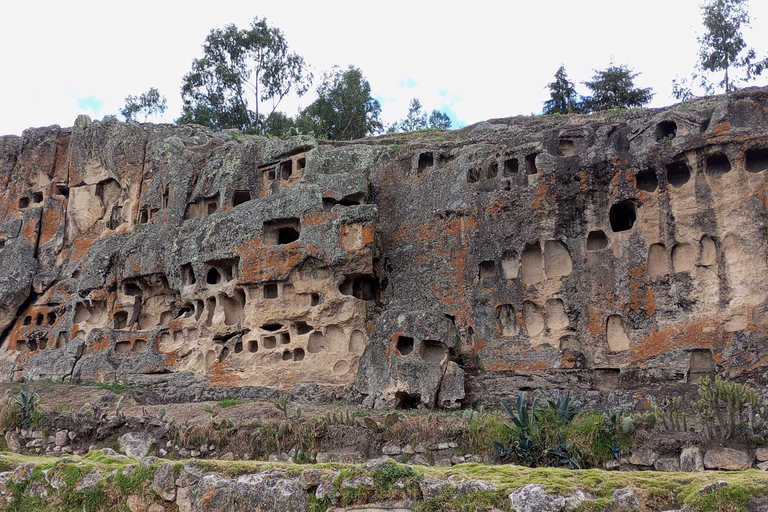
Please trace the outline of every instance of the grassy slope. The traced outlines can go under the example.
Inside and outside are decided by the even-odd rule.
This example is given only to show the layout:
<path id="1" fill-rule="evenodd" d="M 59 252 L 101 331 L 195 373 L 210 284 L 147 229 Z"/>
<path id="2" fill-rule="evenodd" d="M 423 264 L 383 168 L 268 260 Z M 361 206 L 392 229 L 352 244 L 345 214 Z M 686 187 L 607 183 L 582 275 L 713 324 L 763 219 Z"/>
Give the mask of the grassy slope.
<path id="1" fill-rule="evenodd" d="M 530 483 L 541 484 L 547 491 L 566 495 L 580 489 L 592 493 L 595 499 L 583 505 L 580 510 L 604 510 L 614 490 L 628 486 L 634 488 L 641 497 L 644 507 L 650 510 L 664 510 L 688 505 L 695 511 L 743 510 L 752 496 L 768 495 L 768 474 L 755 470 L 740 472 L 672 473 L 646 472 L 613 472 L 598 470 L 533 469 L 516 466 L 488 466 L 477 464 L 464 464 L 448 468 L 415 466 L 413 472 L 394 464 L 386 470 L 374 473 L 376 488 L 343 491 L 340 497 L 341 505 L 393 498 L 412 498 L 418 496 L 417 481 L 423 478 L 485 480 L 498 485 L 498 492 L 476 493 L 454 500 L 450 490 L 433 500 L 420 503 L 419 509 L 424 512 L 442 510 L 462 510 L 493 506 L 509 509 L 508 493 Z M 140 467 L 126 477 L 120 470 L 134 461 L 119 460 L 104 456 L 99 452 L 92 452 L 82 459 L 87 464 L 80 466 L 49 457 L 35 457 L 7 454 L 0 459 L 0 469 L 8 470 L 20 464 L 31 462 L 37 465 L 31 481 L 44 481 L 43 469 L 65 476 L 66 487 L 58 492 L 49 488 L 50 497 L 44 500 L 23 495 L 30 483 L 16 486 L 9 481 L 8 488 L 16 499 L 2 506 L 2 510 L 80 511 L 87 510 L 124 511 L 127 496 L 138 493 L 151 501 L 155 496 L 149 487 L 156 465 L 148 468 Z M 326 464 L 304 465 L 241 461 L 198 461 L 208 471 L 230 476 L 276 468 L 294 476 L 306 469 L 321 469 L 329 475 L 340 471 L 343 476 L 354 476 L 360 469 L 345 464 Z M 95 468 L 105 475 L 117 469 L 116 477 L 93 491 L 77 492 L 73 490 L 80 477 Z M 702 487 L 718 480 L 725 480 L 729 485 L 705 496 L 698 493 Z M 311 499 L 312 508 L 316 511 L 324 510 L 331 504 Z M 391 484 L 398 480 L 406 482 L 405 488 L 397 488 Z"/>

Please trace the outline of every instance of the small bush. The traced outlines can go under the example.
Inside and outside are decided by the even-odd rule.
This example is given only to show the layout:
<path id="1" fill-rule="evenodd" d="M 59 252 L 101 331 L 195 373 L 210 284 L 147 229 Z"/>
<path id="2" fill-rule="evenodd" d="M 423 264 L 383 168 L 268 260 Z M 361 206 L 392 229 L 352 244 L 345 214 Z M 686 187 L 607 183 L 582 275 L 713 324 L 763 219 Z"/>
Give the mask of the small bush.
<path id="1" fill-rule="evenodd" d="M 226 408 L 244 403 L 245 402 L 237 399 L 225 399 L 218 402 L 217 406 L 221 408 Z"/>

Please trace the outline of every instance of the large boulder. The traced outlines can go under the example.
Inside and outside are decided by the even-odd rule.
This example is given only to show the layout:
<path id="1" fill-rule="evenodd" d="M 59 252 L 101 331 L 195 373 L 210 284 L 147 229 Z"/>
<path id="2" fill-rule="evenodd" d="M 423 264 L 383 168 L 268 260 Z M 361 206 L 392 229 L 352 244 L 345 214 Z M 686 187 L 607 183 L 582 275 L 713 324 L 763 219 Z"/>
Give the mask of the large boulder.
<path id="1" fill-rule="evenodd" d="M 125 454 L 139 460 L 145 457 L 149 452 L 151 446 L 154 442 L 154 440 L 149 434 L 138 432 L 129 432 L 120 437 L 118 440 L 121 450 L 125 452 Z"/>
<path id="2" fill-rule="evenodd" d="M 700 449 L 694 445 L 683 449 L 680 456 L 680 471 L 687 472 L 697 472 L 704 471 L 704 464 Z"/>
<path id="3" fill-rule="evenodd" d="M 191 512 L 213 512 L 246 510 L 256 512 L 306 512 L 308 508 L 308 502 L 307 495 L 299 485 L 294 481 L 282 478 L 277 478 L 267 473 L 245 475 L 232 479 L 228 479 L 213 475 L 204 475 L 198 483 L 189 490 Z"/>
<path id="4" fill-rule="evenodd" d="M 746 452 L 729 448 L 720 447 L 708 449 L 703 459 L 704 467 L 708 469 L 729 470 L 740 471 L 745 470 L 751 467 L 754 461 L 754 456 Z"/>
<path id="5" fill-rule="evenodd" d="M 438 395 L 445 380 L 441 403 L 453 409 L 463 397 L 463 371 L 456 365 L 452 365 L 451 358 L 460 352 L 460 336 L 455 324 L 444 315 L 430 310 L 423 311 L 391 307 L 377 319 L 373 334 L 360 361 L 356 387 L 365 396 L 364 405 L 379 409 L 393 408 L 434 407 L 438 402 Z"/>
<path id="6" fill-rule="evenodd" d="M 559 495 L 547 493 L 541 485 L 535 484 L 530 484 L 513 492 L 509 496 L 512 510 L 516 512 L 558 512 L 564 509 L 566 505 L 566 501 L 564 497 Z"/>

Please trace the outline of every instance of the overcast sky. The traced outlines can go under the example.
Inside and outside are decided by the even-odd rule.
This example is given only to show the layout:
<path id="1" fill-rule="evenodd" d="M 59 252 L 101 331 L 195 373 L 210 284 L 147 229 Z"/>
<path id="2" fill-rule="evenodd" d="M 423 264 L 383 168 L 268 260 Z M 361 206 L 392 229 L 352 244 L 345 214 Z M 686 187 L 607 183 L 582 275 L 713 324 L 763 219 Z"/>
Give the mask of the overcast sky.
<path id="1" fill-rule="evenodd" d="M 57 124 L 70 127 L 79 113 L 96 118 L 118 113 L 127 95 L 136 95 L 156 86 L 169 102 L 165 116 L 150 120 L 172 122 L 181 112 L 180 84 L 193 59 L 202 56 L 201 45 L 209 31 L 233 23 L 244 29 L 256 15 L 282 30 L 291 49 L 305 58 L 317 77 L 334 65 L 361 67 L 382 107 L 382 118 L 386 125 L 405 117 L 410 99 L 419 97 L 426 110 L 438 109 L 450 114 L 456 128 L 487 119 L 539 112 L 548 95 L 544 88 L 562 63 L 571 79 L 578 84 L 612 63 L 628 65 L 641 73 L 635 84 L 655 89 L 652 107 L 672 104 L 671 79 L 689 75 L 697 58 L 697 37 L 702 31 L 698 0 L 647 0 L 632 3 L 614 0 L 481 1 L 305 1 L 301 0 L 197 1 L 133 0 L 129 2 L 69 0 L 43 1 L 0 0 L 0 134 L 20 134 L 24 128 Z M 768 1 L 751 0 L 752 27 L 744 36 L 762 58 L 768 54 Z M 305 96 L 280 105 L 291 116 L 314 99 L 313 90 Z M 768 75 L 751 85 L 768 85 Z"/>

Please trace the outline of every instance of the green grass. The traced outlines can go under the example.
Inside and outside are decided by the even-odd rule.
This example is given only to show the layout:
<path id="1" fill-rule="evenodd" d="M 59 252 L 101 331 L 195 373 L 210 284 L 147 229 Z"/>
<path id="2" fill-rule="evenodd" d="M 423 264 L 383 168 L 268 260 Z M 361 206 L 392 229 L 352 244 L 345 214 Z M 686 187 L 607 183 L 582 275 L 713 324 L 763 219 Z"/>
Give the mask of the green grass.
<path id="1" fill-rule="evenodd" d="M 484 480 L 497 485 L 497 491 L 471 493 L 458 499 L 452 499 L 453 485 L 432 500 L 417 502 L 418 512 L 447 512 L 496 508 L 508 510 L 507 494 L 531 483 L 541 484 L 549 493 L 568 495 L 577 490 L 589 491 L 595 498 L 580 506 L 579 511 L 605 511 L 614 490 L 625 487 L 632 487 L 641 498 L 644 509 L 664 510 L 689 506 L 693 512 L 744 511 L 751 497 L 768 495 L 768 474 L 755 470 L 732 472 L 675 473 L 589 470 L 573 471 L 557 468 L 529 468 L 508 465 L 492 466 L 470 463 L 449 468 L 413 466 L 391 463 L 378 470 L 364 471 L 358 466 L 339 464 L 323 464 L 303 465 L 249 461 L 221 461 L 199 460 L 205 471 L 228 477 L 276 469 L 296 478 L 303 469 L 321 469 L 326 476 L 341 472 L 335 484 L 339 490 L 342 479 L 368 474 L 373 478 L 374 485 L 340 491 L 339 503 L 344 506 L 391 499 L 420 499 L 419 480 L 427 477 L 458 482 L 468 480 Z M 122 475 L 122 469 L 131 462 L 106 456 L 97 450 L 83 457 L 84 466 L 62 462 L 59 458 L 26 456 L 7 453 L 2 460 L 13 466 L 29 462 L 36 464 L 30 482 L 18 485 L 7 482 L 12 501 L 0 503 L 0 511 L 80 512 L 84 511 L 124 512 L 126 497 L 132 494 L 151 495 L 150 486 L 157 464 L 146 468 L 139 465 L 128 475 Z M 50 474 L 64 476 L 65 487 L 56 493 L 49 488 L 49 499 L 32 498 L 23 494 L 32 483 L 44 481 L 43 469 Z M 81 477 L 94 469 L 106 476 L 116 470 L 114 478 L 101 481 L 97 489 L 75 493 L 74 488 Z M 323 512 L 331 506 L 331 499 L 317 500 L 309 493 L 310 512 Z M 698 494 L 701 488 L 718 480 L 724 480 L 729 484 L 708 495 Z"/>
<path id="2" fill-rule="evenodd" d="M 226 408 L 240 404 L 244 403 L 246 402 L 236 399 L 225 399 L 218 402 L 217 406 L 221 408 Z"/>

